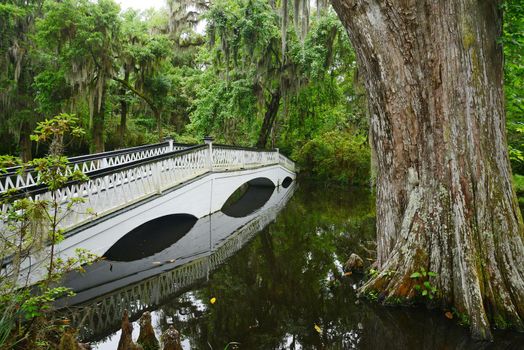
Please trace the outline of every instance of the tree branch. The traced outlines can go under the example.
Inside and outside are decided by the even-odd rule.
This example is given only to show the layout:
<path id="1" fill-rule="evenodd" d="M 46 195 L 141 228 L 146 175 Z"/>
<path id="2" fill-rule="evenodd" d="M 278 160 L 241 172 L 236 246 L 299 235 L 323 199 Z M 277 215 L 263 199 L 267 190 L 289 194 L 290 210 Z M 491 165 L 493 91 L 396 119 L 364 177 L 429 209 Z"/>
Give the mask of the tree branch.
<path id="1" fill-rule="evenodd" d="M 145 94 L 134 87 L 127 81 L 114 76 L 111 78 L 132 92 L 148 104 L 150 108 L 154 111 L 158 111 L 152 100 L 146 95 Z"/>

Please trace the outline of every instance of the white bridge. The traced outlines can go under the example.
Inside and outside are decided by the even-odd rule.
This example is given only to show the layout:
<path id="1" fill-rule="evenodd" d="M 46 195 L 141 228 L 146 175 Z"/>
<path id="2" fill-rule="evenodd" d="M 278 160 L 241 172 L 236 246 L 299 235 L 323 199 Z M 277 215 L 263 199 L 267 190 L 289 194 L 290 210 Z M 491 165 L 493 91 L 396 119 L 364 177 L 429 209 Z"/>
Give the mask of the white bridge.
<path id="1" fill-rule="evenodd" d="M 0 178 L 0 192 L 17 191 L 9 196 L 13 199 L 2 203 L 3 218 L 12 209 L 15 198 L 46 199 L 58 203 L 57 214 L 60 218 L 59 226 L 65 233 L 65 239 L 56 246 L 56 252 L 63 259 L 74 256 L 78 247 L 102 256 L 120 239 L 141 225 L 155 219 L 174 214 L 188 214 L 198 219 L 220 210 L 230 195 L 242 185 L 248 182 L 256 183 L 268 180 L 277 187 L 286 180 L 295 180 L 295 164 L 277 150 L 263 150 L 213 144 L 209 138 L 203 145 L 183 145 L 168 141 L 157 144 L 85 156 L 70 158 L 66 173 L 81 169 L 90 179 L 84 182 L 71 182 L 59 190 L 52 192 L 39 182 L 39 175 L 32 169 L 9 168 Z M 47 253 L 45 248 L 40 255 L 31 259 L 33 263 L 24 265 L 19 277 L 35 282 L 40 274 L 34 272 L 43 271 Z M 6 226 L 5 220 L 1 227 L 5 236 Z M 77 204 L 75 199 L 82 199 Z"/>
<path id="2" fill-rule="evenodd" d="M 235 218 L 228 212 L 219 211 L 200 219 L 173 244 L 154 254 L 132 261 L 101 260 L 86 268 L 86 274 L 74 273 L 65 278 L 64 284 L 75 291 L 76 295 L 58 302 L 56 306 L 62 308 L 62 312 L 80 332 L 84 341 L 95 341 L 120 329 L 123 310 L 128 310 L 131 320 L 135 320 L 141 316 L 144 311 L 152 310 L 194 286 L 198 282 L 207 280 L 210 274 L 276 218 L 279 212 L 287 203 L 295 189 L 294 183 L 287 187 L 265 188 L 261 190 L 267 195 L 257 210 Z M 241 198 L 238 203 L 246 201 Z"/>

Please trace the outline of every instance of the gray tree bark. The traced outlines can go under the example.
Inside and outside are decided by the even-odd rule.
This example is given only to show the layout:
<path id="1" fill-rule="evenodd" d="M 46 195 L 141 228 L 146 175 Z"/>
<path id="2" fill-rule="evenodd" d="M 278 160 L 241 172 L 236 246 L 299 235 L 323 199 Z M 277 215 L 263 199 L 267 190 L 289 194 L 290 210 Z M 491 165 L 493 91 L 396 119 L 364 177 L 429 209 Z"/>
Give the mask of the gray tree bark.
<path id="1" fill-rule="evenodd" d="M 362 292 L 377 291 L 385 302 L 402 298 L 411 299 L 420 297 L 414 286 L 421 282 L 409 277 L 412 273 L 424 269 L 438 273 L 428 281 L 437 288 L 436 298 L 442 307 L 454 307 L 468 319 L 473 336 L 480 339 L 491 339 L 491 327 L 524 329 L 524 262 L 523 223 L 511 181 L 511 172 L 507 153 L 502 83 L 503 79 L 503 51 L 497 40 L 501 34 L 500 0 L 332 0 L 333 6 L 347 30 L 356 52 L 368 94 L 372 146 L 376 154 L 377 180 L 377 261 L 380 273 L 362 287 Z"/>

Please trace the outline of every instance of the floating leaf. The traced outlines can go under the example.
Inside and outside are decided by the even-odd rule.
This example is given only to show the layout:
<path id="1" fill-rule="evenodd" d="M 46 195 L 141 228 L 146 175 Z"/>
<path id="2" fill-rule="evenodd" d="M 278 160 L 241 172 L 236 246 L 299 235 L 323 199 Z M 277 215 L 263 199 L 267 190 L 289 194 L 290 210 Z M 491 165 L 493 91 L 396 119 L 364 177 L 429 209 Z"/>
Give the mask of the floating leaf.
<path id="1" fill-rule="evenodd" d="M 316 324 L 315 323 L 314 327 L 316 331 L 320 334 L 322 334 L 322 329 Z"/>
<path id="2" fill-rule="evenodd" d="M 211 305 L 212 304 L 215 304 L 217 299 L 214 297 L 213 296 L 210 300 Z"/>
<path id="3" fill-rule="evenodd" d="M 452 312 L 448 311 L 446 312 L 445 313 L 445 317 L 449 319 L 453 319 L 453 315 Z"/>
<path id="4" fill-rule="evenodd" d="M 351 276 L 352 274 L 352 272 L 350 271 L 348 272 L 347 272 L 343 275 L 346 276 Z"/>

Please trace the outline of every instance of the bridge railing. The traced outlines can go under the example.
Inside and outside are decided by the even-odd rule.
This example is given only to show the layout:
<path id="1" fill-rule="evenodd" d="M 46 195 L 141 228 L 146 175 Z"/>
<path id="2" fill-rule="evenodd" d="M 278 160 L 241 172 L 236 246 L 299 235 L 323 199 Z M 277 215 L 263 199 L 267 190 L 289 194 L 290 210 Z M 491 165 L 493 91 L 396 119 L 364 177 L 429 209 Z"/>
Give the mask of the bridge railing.
<path id="1" fill-rule="evenodd" d="M 156 147 L 151 147 L 146 150 L 124 153 L 114 156 L 111 164 L 87 172 L 89 180 L 84 182 L 72 181 L 62 188 L 53 192 L 49 191 L 45 185 L 39 184 L 23 187 L 15 194 L 11 194 L 8 201 L 2 203 L 2 214 L 7 214 L 17 198 L 27 198 L 35 200 L 51 200 L 59 204 L 57 216 L 60 217 L 60 228 L 66 230 L 70 229 L 155 195 L 210 171 L 221 171 L 251 168 L 276 164 L 280 164 L 293 171 L 294 163 L 276 151 L 241 148 L 222 145 L 206 145 L 186 146 L 183 150 L 166 151 L 166 144 L 157 144 Z M 73 207 L 69 207 L 73 199 L 81 199 Z M 96 155 L 90 159 L 110 159 L 109 157 L 100 158 Z M 0 221 L 0 230 L 6 225 Z"/>
<path id="2" fill-rule="evenodd" d="M 69 175 L 75 171 L 79 170 L 88 175 L 97 170 L 118 165 L 129 163 L 174 151 L 187 149 L 192 146 L 173 142 L 172 139 L 164 142 L 160 143 L 129 148 L 118 150 L 68 158 L 69 162 L 66 168 L 65 175 Z M 21 189 L 33 186 L 39 184 L 39 174 L 31 167 L 16 166 L 5 169 L 0 175 L 0 193 L 5 192 L 11 189 Z"/>
<path id="3" fill-rule="evenodd" d="M 245 169 L 279 163 L 278 153 L 274 151 L 256 149 L 254 148 L 243 148 L 225 145 L 212 145 L 213 163 L 213 170 L 226 170 Z"/>
<path id="4" fill-rule="evenodd" d="M 278 153 L 278 162 L 283 166 L 289 170 L 293 172 L 296 172 L 296 167 L 294 162 L 284 155 L 280 153 Z"/>
<path id="5" fill-rule="evenodd" d="M 79 328 L 83 340 L 89 341 L 106 336 L 118 330 L 121 323 L 121 315 L 126 308 L 132 320 L 137 319 L 144 311 L 151 310 L 177 295 L 196 283 L 204 279 L 213 271 L 239 250 L 259 232 L 276 219 L 278 214 L 294 193 L 294 187 L 278 203 L 239 228 L 205 256 L 137 283 L 116 290 L 76 306 L 70 306 L 62 311 L 64 315 L 71 320 L 73 326 Z"/>

